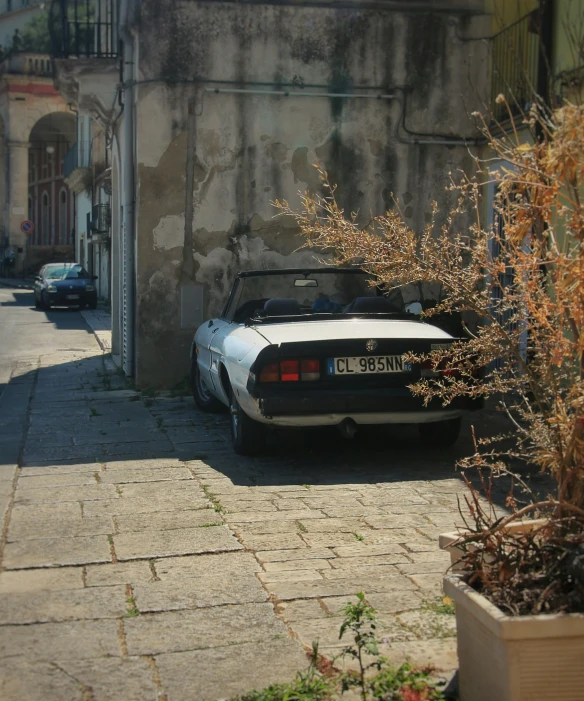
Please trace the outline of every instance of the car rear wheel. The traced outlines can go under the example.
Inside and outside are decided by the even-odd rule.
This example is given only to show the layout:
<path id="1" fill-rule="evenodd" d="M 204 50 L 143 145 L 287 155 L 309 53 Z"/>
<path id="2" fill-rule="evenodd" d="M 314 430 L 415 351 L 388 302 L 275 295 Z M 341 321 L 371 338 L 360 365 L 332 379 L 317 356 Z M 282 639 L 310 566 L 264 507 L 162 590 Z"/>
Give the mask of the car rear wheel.
<path id="1" fill-rule="evenodd" d="M 457 440 L 460 433 L 462 420 L 459 416 L 458 418 L 437 422 L 418 424 L 419 433 L 423 447 L 430 448 L 446 448 L 452 446 Z"/>
<path id="2" fill-rule="evenodd" d="M 191 374 L 191 387 L 194 400 L 198 407 L 204 411 L 211 413 L 217 413 L 225 409 L 224 405 L 217 399 L 213 396 L 205 384 L 201 376 L 196 358 L 192 359 Z"/>
<path id="3" fill-rule="evenodd" d="M 256 455 L 262 452 L 265 445 L 265 427 L 260 423 L 251 419 L 243 410 L 232 390 L 230 401 L 231 433 L 233 446 L 236 453 L 240 455 Z"/>

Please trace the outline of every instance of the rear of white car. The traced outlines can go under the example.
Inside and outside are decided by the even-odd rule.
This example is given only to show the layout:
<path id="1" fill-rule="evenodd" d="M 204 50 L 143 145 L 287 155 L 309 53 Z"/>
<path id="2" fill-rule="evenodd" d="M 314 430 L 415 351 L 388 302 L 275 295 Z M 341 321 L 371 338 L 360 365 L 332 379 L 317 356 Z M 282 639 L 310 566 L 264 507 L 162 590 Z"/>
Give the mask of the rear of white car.
<path id="1" fill-rule="evenodd" d="M 480 407 L 476 401 L 457 399 L 446 407 L 436 400 L 425 406 L 422 399 L 413 395 L 409 387 L 421 377 L 443 372 L 407 362 L 407 353 L 425 353 L 452 344 L 456 339 L 444 330 L 420 321 L 373 288 L 364 288 L 361 271 L 318 270 L 262 271 L 240 274 L 222 318 L 210 321 L 196 333 L 193 381 L 193 392 L 198 405 L 205 410 L 216 410 L 224 403 L 231 411 L 234 446 L 237 452 L 247 454 L 261 451 L 265 427 L 311 427 L 336 425 L 349 436 L 361 425 L 403 423 L 419 425 L 422 441 L 446 447 L 457 439 L 462 412 Z M 237 286 L 250 278 L 251 292 L 243 293 Z M 295 297 L 269 296 L 291 290 L 297 293 Z"/>

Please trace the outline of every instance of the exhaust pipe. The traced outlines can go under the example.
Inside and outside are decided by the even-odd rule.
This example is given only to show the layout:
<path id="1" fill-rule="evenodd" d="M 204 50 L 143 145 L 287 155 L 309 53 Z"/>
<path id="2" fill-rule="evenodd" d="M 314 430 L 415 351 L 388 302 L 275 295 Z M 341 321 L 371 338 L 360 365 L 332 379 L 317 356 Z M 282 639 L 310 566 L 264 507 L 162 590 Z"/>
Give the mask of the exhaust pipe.
<path id="1" fill-rule="evenodd" d="M 355 421 L 350 418 L 346 418 L 337 426 L 344 438 L 349 439 L 353 439 L 358 431 L 358 427 Z"/>

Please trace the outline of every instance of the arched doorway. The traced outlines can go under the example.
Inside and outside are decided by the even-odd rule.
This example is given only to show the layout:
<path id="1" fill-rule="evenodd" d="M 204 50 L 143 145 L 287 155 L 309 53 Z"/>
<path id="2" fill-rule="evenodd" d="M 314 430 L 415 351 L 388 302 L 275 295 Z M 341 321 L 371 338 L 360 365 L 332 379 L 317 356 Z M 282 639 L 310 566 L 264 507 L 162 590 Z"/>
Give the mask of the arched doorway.
<path id="1" fill-rule="evenodd" d="M 32 128 L 29 139 L 29 196 L 33 203 L 38 202 L 38 212 L 33 205 L 33 214 L 38 217 L 38 221 L 33 220 L 37 236 L 29 241 L 28 252 L 28 268 L 38 268 L 45 263 L 53 261 L 72 260 L 74 255 L 73 246 L 70 240 L 68 208 L 70 197 L 69 190 L 64 180 L 63 163 L 65 156 L 76 140 L 76 119 L 71 113 L 55 112 L 42 117 Z"/>

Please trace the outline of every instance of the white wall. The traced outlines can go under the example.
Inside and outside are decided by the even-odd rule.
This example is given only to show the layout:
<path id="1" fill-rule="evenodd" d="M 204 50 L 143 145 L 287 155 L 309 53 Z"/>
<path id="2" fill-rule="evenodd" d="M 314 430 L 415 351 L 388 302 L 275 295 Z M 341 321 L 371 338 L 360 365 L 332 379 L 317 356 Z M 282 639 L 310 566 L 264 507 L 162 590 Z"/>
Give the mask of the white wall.
<path id="1" fill-rule="evenodd" d="M 21 33 L 30 20 L 30 19 L 44 11 L 50 0 L 43 2 L 34 2 L 31 0 L 12 0 L 12 11 L 7 12 L 7 0 L 0 0 L 0 45 L 5 49 L 10 47 L 12 42 L 12 38 L 16 29 Z"/>

